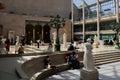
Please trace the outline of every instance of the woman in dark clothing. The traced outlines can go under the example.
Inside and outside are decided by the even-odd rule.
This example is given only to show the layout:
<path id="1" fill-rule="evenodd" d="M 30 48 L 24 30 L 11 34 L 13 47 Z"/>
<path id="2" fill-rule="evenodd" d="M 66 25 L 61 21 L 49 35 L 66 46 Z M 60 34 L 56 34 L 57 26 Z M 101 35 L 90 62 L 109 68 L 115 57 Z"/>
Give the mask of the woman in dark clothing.
<path id="1" fill-rule="evenodd" d="M 44 61 L 45 68 L 48 68 L 49 63 L 50 65 L 50 60 L 49 56 L 46 56 L 45 60 Z"/>
<path id="2" fill-rule="evenodd" d="M 72 43 L 71 43 L 68 49 L 68 51 L 71 50 L 75 50 L 75 48 Z"/>
<path id="3" fill-rule="evenodd" d="M 9 52 L 10 48 L 10 40 L 8 39 L 6 39 L 5 44 L 6 49 L 7 53 Z"/>

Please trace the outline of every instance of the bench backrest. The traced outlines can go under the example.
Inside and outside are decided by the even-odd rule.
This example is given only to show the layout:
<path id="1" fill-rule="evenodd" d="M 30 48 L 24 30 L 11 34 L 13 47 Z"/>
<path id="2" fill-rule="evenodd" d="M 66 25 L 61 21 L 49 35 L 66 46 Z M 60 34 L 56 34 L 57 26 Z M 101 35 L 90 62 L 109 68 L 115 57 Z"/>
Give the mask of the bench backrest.
<path id="1" fill-rule="evenodd" d="M 39 57 L 31 59 L 32 60 L 29 60 L 22 64 L 22 68 L 25 73 L 30 77 L 34 75 L 36 73 L 44 69 L 45 68 L 44 65 L 44 61 L 47 55 L 46 55 Z M 48 54 L 50 58 L 51 62 L 52 62 L 56 65 L 62 64 L 66 63 L 66 59 L 65 58 L 66 54 L 70 53 L 71 55 L 72 51 L 67 51 L 65 52 L 56 52 L 49 54 Z M 79 61 L 82 61 L 83 60 L 83 56 L 84 52 L 80 52 L 76 51 L 77 54 L 78 52 L 79 58 L 78 57 Z"/>

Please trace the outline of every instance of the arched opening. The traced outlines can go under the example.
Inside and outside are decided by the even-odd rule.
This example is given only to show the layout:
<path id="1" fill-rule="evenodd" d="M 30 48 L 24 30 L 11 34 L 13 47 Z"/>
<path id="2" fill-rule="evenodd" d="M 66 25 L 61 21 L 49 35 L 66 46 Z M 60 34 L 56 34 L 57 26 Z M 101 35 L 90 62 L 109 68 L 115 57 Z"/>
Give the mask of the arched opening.
<path id="1" fill-rule="evenodd" d="M 44 32 L 43 33 L 43 39 L 45 43 L 47 43 L 51 42 L 50 37 L 50 26 L 46 24 L 43 28 Z"/>
<path id="2" fill-rule="evenodd" d="M 31 24 L 27 24 L 25 28 L 25 34 L 26 44 L 30 44 L 31 39 L 33 42 L 33 27 L 35 27 Z"/>
<path id="3" fill-rule="evenodd" d="M 42 26 L 40 25 L 35 25 L 35 42 L 38 40 L 42 40 Z"/>
<path id="4" fill-rule="evenodd" d="M 3 25 L 0 24 L 0 37 L 2 35 L 3 31 Z"/>
<path id="5" fill-rule="evenodd" d="M 34 43 L 35 42 L 38 40 L 42 40 L 46 43 L 47 43 L 51 42 L 50 37 L 50 29 L 49 25 L 45 24 L 47 25 L 42 26 L 39 24 L 38 24 L 34 26 L 31 24 L 27 24 L 25 28 L 25 34 L 26 44 L 30 44 L 31 39 Z"/>

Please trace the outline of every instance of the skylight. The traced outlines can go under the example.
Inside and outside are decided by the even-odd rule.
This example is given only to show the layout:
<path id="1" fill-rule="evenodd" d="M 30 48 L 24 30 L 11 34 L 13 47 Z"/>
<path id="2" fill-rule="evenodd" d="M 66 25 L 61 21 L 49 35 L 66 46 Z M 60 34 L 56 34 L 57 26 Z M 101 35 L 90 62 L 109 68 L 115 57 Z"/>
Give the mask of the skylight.
<path id="1" fill-rule="evenodd" d="M 73 0 L 73 1 L 78 8 L 82 5 L 82 0 Z M 95 3 L 96 3 L 97 0 L 85 0 L 85 2 L 89 5 Z M 101 1 L 102 0 L 100 0 L 100 1 Z"/>

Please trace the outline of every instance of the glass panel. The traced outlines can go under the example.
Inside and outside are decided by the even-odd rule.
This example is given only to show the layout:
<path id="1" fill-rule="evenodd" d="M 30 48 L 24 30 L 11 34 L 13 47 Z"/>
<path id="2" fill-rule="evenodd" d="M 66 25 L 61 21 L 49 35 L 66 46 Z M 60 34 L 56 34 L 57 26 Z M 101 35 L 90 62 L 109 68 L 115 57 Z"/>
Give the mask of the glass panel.
<path id="1" fill-rule="evenodd" d="M 77 41 L 81 40 L 82 42 L 83 36 L 81 35 L 74 35 L 74 40 Z"/>
<path id="2" fill-rule="evenodd" d="M 82 0 L 73 0 L 74 4 L 79 8 L 82 6 Z M 85 0 L 85 2 L 88 6 L 89 5 L 96 3 L 96 0 Z"/>
<path id="3" fill-rule="evenodd" d="M 120 12 L 120 0 L 119 1 L 119 14 Z"/>
<path id="4" fill-rule="evenodd" d="M 97 24 L 87 24 L 85 28 L 85 31 L 97 31 Z"/>
<path id="5" fill-rule="evenodd" d="M 114 21 L 106 21 L 108 22 L 104 22 L 100 23 L 100 30 L 111 30 L 111 27 L 109 26 L 112 22 L 116 22 Z"/>
<path id="6" fill-rule="evenodd" d="M 97 0 L 85 0 L 88 5 L 90 5 L 97 2 L 95 1 Z"/>
<path id="7" fill-rule="evenodd" d="M 106 16 L 115 14 L 114 13 L 114 8 L 115 10 L 114 5 L 114 0 L 111 0 L 107 2 L 101 4 L 101 16 Z"/>
<path id="8" fill-rule="evenodd" d="M 82 32 L 83 28 L 82 25 L 75 25 L 74 28 L 74 32 Z"/>

